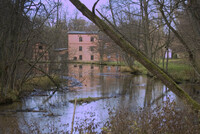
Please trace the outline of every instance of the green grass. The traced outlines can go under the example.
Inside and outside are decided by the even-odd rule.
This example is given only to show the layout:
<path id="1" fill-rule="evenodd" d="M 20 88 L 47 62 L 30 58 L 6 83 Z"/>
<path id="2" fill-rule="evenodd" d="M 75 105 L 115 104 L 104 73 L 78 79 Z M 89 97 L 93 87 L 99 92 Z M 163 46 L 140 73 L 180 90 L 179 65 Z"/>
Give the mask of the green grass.
<path id="1" fill-rule="evenodd" d="M 194 81 L 195 77 L 195 75 L 194 71 L 192 67 L 186 64 L 182 63 L 175 63 L 171 62 L 173 63 L 169 63 L 168 67 L 168 71 L 171 76 L 178 81 L 192 81 L 190 82 Z"/>
<path id="2" fill-rule="evenodd" d="M 68 61 L 68 63 L 72 63 L 83 64 L 89 64 L 102 65 L 115 66 L 125 66 L 125 63 L 121 62 L 101 62 L 103 63 L 97 62 L 90 62 L 76 61 Z"/>
<path id="3" fill-rule="evenodd" d="M 133 67 L 133 71 L 130 67 L 126 66 L 122 66 L 120 70 L 122 71 L 120 72 L 128 72 L 134 74 L 142 74 L 146 75 L 148 71 L 147 70 L 145 67 L 138 62 L 136 61 L 133 66 L 132 69 Z"/>
<path id="4" fill-rule="evenodd" d="M 90 62 L 78 61 L 67 61 L 67 63 L 71 63 L 82 64 L 99 64 L 99 62 Z"/>
<path id="5" fill-rule="evenodd" d="M 196 80 L 195 73 L 193 69 L 188 63 L 188 62 L 181 59 L 170 59 L 168 65 L 168 73 L 178 82 L 186 81 L 195 82 Z M 133 67 L 140 72 L 142 73 L 140 74 L 146 74 L 148 73 L 147 69 L 138 62 L 135 62 L 135 65 Z M 134 74 L 132 70 L 127 66 L 121 68 L 121 72 L 129 72 Z M 162 63 L 161 63 L 159 65 L 162 69 Z"/>
<path id="6" fill-rule="evenodd" d="M 121 62 L 104 62 L 105 65 L 114 66 L 125 66 L 125 63 Z"/>
<path id="7" fill-rule="evenodd" d="M 179 82 L 186 81 L 195 82 L 196 80 L 195 74 L 193 68 L 189 65 L 187 61 L 182 59 L 169 59 L 168 68 L 168 72 L 175 80 Z M 142 65 L 139 62 L 135 61 L 135 65 L 133 66 L 133 70 L 131 69 L 122 62 L 105 62 L 101 63 L 104 65 L 113 66 L 121 66 L 121 72 L 129 72 L 133 74 L 144 74 L 144 75 L 148 74 L 148 70 Z M 93 64 L 100 65 L 100 63 L 98 62 L 83 62 L 77 61 L 75 62 L 70 62 L 72 63 L 89 64 Z M 162 69 L 162 63 L 161 60 L 159 65 Z"/>

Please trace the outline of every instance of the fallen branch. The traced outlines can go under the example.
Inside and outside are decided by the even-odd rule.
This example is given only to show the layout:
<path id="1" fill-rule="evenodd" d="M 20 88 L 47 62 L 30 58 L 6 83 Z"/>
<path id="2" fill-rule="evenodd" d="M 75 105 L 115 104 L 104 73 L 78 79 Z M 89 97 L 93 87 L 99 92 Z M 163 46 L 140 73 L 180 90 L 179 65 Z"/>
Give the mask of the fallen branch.
<path id="1" fill-rule="evenodd" d="M 102 99 L 106 99 L 113 98 L 113 97 L 89 97 L 87 98 L 81 98 L 77 99 L 77 103 L 81 104 L 82 103 L 88 103 Z M 69 102 L 74 103 L 75 100 L 69 100 Z M 115 97 L 117 96 L 113 96 Z"/>

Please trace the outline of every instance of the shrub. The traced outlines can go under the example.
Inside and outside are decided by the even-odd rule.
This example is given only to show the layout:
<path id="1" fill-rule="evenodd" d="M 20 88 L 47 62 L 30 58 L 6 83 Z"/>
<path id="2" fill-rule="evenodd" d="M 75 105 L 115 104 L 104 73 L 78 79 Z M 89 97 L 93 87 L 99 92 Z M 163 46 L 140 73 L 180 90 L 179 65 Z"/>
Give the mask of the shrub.
<path id="1" fill-rule="evenodd" d="M 184 110 L 177 109 L 176 106 L 175 102 L 170 102 L 169 98 L 164 102 L 162 107 L 159 106 L 153 109 L 149 108 L 147 108 L 141 109 L 136 112 L 131 112 L 127 109 L 122 109 L 118 110 L 115 114 L 110 114 L 110 121 L 107 122 L 105 126 L 106 130 L 112 133 L 128 133 L 141 134 L 146 133 L 144 134 L 160 133 L 165 134 L 165 133 L 188 134 L 196 134 L 200 132 L 200 127 L 198 119 L 198 115 L 193 111 L 188 109 L 183 111 Z"/>

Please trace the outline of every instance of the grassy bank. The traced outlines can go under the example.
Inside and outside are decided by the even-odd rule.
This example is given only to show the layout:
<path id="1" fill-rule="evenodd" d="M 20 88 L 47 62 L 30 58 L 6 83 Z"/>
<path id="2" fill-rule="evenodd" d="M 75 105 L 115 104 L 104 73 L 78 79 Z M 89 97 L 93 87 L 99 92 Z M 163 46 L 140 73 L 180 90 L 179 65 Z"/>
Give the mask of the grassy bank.
<path id="1" fill-rule="evenodd" d="M 182 59 L 170 59 L 168 65 L 168 73 L 178 82 L 188 81 L 193 83 L 197 81 L 193 68 L 189 65 L 187 61 Z M 121 72 L 126 72 L 134 74 L 142 74 L 147 75 L 148 73 L 147 69 L 140 64 L 141 63 L 135 62 L 135 65 L 131 68 L 125 65 L 125 63 L 121 62 L 101 62 L 103 63 L 95 62 L 86 62 L 74 61 L 70 61 L 70 63 L 83 64 L 92 64 L 99 65 L 116 66 L 121 66 Z M 162 68 L 162 63 L 160 62 L 159 66 Z"/>
<path id="2" fill-rule="evenodd" d="M 27 79 L 27 83 L 26 81 L 21 88 L 22 89 L 17 89 L 8 91 L 6 96 L 4 97 L 0 97 L 0 105 L 3 104 L 8 104 L 16 101 L 20 101 L 20 97 L 21 98 L 24 96 L 29 95 L 32 91 L 33 93 L 34 89 L 47 90 L 51 89 L 51 87 L 55 87 L 55 84 L 46 76 L 36 76 L 38 77 L 33 77 L 28 80 Z M 59 84 L 65 81 L 66 80 L 61 79 L 60 77 L 56 75 L 53 75 L 51 76 L 55 82 Z"/>
<path id="3" fill-rule="evenodd" d="M 192 67 L 186 64 L 177 62 L 178 63 L 172 62 L 170 62 L 168 67 L 168 71 L 169 73 L 176 81 L 180 82 L 185 81 L 194 82 L 198 81 L 196 79 L 195 73 Z"/>
<path id="4" fill-rule="evenodd" d="M 31 78 L 26 82 L 22 88 L 23 91 L 27 91 L 28 89 L 28 91 L 35 88 L 45 90 L 47 90 L 52 87 L 55 87 L 55 84 L 46 76 L 39 76 L 37 77 Z M 59 77 L 60 76 L 55 75 L 51 75 L 51 76 L 55 82 L 59 84 L 63 82 L 64 80 Z"/>
<path id="5" fill-rule="evenodd" d="M 168 73 L 178 82 L 188 81 L 191 82 L 197 82 L 197 80 L 195 74 L 195 73 L 192 67 L 183 60 L 181 59 L 170 59 L 168 65 Z M 148 72 L 142 65 L 137 62 L 136 61 L 134 67 L 133 65 L 134 70 L 133 70 L 126 66 L 121 67 L 121 72 L 129 72 L 135 74 L 145 74 L 145 76 Z M 162 68 L 162 64 L 160 62 L 159 66 Z"/>
<path id="6" fill-rule="evenodd" d="M 125 66 L 125 63 L 121 62 L 100 62 L 102 63 L 98 62 L 90 62 L 76 61 L 68 61 L 68 63 L 79 64 L 88 64 L 101 65 L 115 66 Z"/>

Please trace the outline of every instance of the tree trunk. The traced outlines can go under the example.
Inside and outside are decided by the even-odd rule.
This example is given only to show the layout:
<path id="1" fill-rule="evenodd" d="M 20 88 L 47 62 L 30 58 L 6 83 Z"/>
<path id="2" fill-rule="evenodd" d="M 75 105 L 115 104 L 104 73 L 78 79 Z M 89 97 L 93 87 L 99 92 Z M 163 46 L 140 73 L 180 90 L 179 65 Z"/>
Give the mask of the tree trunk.
<path id="1" fill-rule="evenodd" d="M 83 15 L 84 15 L 93 22 L 105 33 L 119 46 L 121 47 L 121 49 L 132 56 L 145 67 L 149 71 L 162 81 L 169 89 L 179 97 L 184 100 L 187 104 L 189 104 L 196 110 L 200 110 L 200 104 L 199 104 L 190 97 L 184 90 L 180 88 L 170 76 L 163 70 L 159 67 L 147 57 L 144 53 L 139 50 L 132 44 L 131 44 L 126 40 L 124 38 L 121 34 L 117 33 L 114 29 L 109 26 L 102 20 L 97 16 L 96 16 L 94 12 L 92 12 L 83 4 L 78 0 L 70 0 L 73 5 L 79 10 L 81 11 Z"/>

